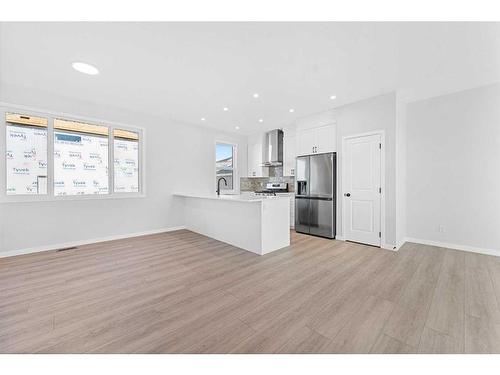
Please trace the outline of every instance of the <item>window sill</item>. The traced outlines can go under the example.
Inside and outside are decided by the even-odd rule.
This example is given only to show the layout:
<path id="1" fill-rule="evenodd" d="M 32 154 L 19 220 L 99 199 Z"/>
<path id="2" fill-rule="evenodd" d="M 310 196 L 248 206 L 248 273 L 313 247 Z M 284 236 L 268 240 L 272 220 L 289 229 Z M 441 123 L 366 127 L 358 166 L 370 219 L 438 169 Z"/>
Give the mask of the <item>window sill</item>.
<path id="1" fill-rule="evenodd" d="M 138 199 L 145 198 L 148 196 L 145 194 L 115 194 L 111 195 L 90 195 L 58 196 L 33 197 L 31 196 L 4 196 L 0 198 L 0 204 L 19 203 L 34 203 L 51 202 L 74 201 L 83 201 L 90 200 L 94 201 L 103 200 L 126 199 Z"/>

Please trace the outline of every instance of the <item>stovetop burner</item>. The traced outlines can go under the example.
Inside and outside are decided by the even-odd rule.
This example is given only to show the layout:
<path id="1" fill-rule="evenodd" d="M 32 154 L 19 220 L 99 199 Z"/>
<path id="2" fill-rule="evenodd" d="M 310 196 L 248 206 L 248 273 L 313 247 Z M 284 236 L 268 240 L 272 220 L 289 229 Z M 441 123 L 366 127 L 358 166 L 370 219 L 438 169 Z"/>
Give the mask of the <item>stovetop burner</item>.
<path id="1" fill-rule="evenodd" d="M 254 194 L 261 195 L 275 195 L 275 193 L 284 193 L 288 191 L 288 183 L 284 182 L 279 182 L 281 183 L 267 183 L 266 185 L 266 189 L 254 192 L 256 193 Z"/>
<path id="2" fill-rule="evenodd" d="M 267 196 L 272 196 L 276 195 L 276 192 L 274 191 L 258 191 L 254 193 L 256 194 L 254 195 Z"/>

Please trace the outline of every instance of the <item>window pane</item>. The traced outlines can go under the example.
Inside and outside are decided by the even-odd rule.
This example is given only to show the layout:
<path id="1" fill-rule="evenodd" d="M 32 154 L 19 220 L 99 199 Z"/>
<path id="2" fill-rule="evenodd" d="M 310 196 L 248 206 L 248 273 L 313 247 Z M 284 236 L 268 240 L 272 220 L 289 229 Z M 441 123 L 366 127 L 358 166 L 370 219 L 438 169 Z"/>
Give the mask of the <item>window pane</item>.
<path id="1" fill-rule="evenodd" d="M 68 195 L 108 194 L 108 127 L 71 121 L 56 119 L 54 123 L 54 192 L 55 196 Z"/>
<path id="2" fill-rule="evenodd" d="M 19 195 L 23 194 L 36 195 L 47 194 L 47 119 L 38 117 L 7 113 L 6 118 L 6 177 L 7 181 L 6 190 L 6 195 Z"/>
<path id="3" fill-rule="evenodd" d="M 222 180 L 220 186 L 221 190 L 233 190 L 233 174 L 234 170 L 233 159 L 233 145 L 220 143 L 216 143 L 216 184 L 222 176 L 227 182 L 227 187 Z"/>
<path id="4" fill-rule="evenodd" d="M 114 129 L 114 192 L 139 192 L 139 137 L 138 133 L 118 129 Z"/>

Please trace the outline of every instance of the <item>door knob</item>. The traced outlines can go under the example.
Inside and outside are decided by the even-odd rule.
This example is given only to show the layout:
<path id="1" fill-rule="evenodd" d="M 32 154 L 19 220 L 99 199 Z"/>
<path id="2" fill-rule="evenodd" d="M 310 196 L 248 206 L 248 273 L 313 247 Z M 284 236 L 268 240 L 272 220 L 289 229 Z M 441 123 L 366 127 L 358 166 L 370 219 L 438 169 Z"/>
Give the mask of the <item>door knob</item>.
<path id="1" fill-rule="evenodd" d="M 351 194 L 349 193 L 344 193 L 344 196 L 349 197 L 350 197 Z"/>

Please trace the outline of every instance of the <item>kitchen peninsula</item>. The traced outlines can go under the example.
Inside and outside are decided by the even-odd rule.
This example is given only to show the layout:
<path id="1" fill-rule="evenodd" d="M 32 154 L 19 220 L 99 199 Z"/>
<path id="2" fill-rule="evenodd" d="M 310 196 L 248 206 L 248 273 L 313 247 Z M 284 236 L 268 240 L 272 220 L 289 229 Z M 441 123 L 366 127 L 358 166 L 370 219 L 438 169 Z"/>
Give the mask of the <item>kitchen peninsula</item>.
<path id="1" fill-rule="evenodd" d="M 259 197 L 247 195 L 233 195 L 173 194 L 183 201 L 186 229 L 193 231 L 257 254 L 263 255 L 290 245 L 290 197 Z"/>

